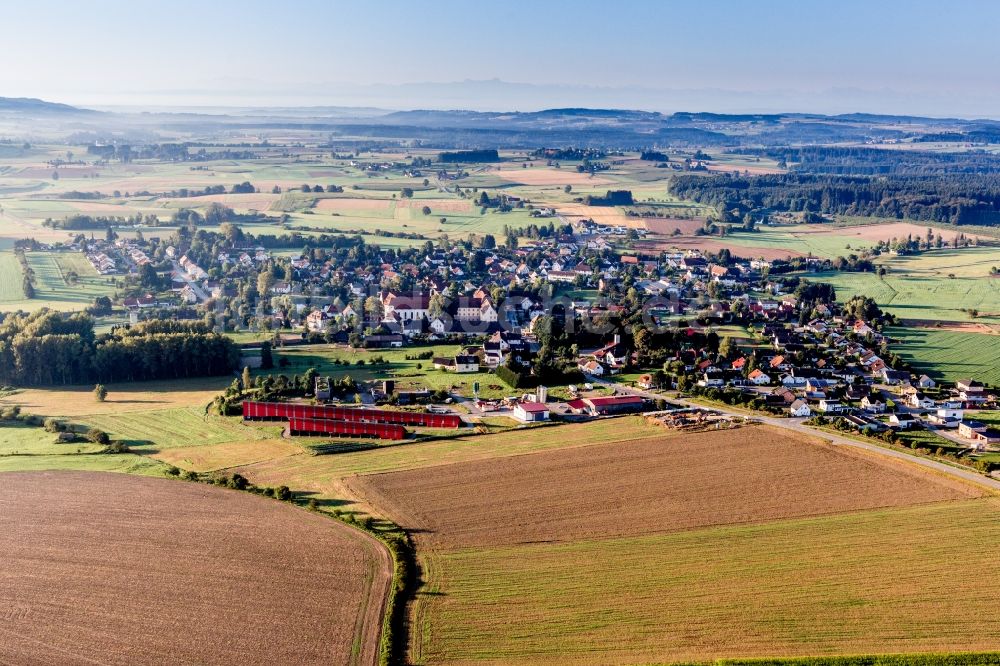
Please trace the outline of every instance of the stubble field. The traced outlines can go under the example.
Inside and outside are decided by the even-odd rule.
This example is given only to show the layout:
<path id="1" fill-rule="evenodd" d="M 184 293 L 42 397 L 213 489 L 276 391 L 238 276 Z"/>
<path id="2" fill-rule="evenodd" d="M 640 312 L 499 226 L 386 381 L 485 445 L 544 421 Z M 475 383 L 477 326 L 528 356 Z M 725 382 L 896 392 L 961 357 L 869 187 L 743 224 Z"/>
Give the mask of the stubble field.
<path id="1" fill-rule="evenodd" d="M 713 431 L 493 460 L 432 467 L 419 470 L 357 477 L 351 483 L 371 504 L 383 508 L 396 523 L 418 531 L 418 540 L 433 547 L 463 547 L 563 541 L 669 532 L 721 524 L 740 524 L 972 497 L 981 494 L 969 485 L 931 477 L 920 471 L 767 427 L 745 427 L 726 432 Z"/>

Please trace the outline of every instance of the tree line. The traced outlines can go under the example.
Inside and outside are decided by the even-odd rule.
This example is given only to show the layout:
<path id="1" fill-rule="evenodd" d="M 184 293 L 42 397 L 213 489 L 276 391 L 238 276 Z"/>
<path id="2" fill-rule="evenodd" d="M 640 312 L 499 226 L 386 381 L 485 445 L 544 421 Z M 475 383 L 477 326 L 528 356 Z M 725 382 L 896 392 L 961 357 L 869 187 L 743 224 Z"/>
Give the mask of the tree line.
<path id="1" fill-rule="evenodd" d="M 203 326 L 174 322 L 145 322 L 127 329 L 117 329 L 108 334 L 95 335 L 94 320 L 87 314 L 63 314 L 42 309 L 29 314 L 19 313 L 7 315 L 0 322 L 0 381 L 14 385 L 42 385 L 186 378 L 226 374 L 238 367 L 239 349 L 228 337 L 207 331 Z"/>

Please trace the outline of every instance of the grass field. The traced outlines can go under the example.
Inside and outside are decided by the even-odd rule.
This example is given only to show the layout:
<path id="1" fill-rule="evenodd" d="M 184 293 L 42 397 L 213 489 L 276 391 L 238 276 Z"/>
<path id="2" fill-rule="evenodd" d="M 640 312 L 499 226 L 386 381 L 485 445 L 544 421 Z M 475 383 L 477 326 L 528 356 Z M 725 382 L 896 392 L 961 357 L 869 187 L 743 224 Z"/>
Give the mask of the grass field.
<path id="1" fill-rule="evenodd" d="M 58 310 L 79 310 L 91 305 L 97 296 L 114 295 L 115 289 L 109 277 L 99 275 L 81 253 L 61 252 L 27 252 L 26 257 L 35 275 L 35 298 L 26 299 L 20 286 L 20 266 L 12 252 L 0 252 L 0 277 L 4 277 L 5 285 L 0 292 L 0 310 L 10 311 L 19 309 L 30 310 L 46 307 Z M 7 279 L 15 279 L 16 283 L 8 283 Z"/>
<path id="2" fill-rule="evenodd" d="M 279 423 L 263 427 L 253 427 L 246 425 L 239 418 L 225 418 L 206 414 L 198 407 L 136 412 L 98 414 L 81 416 L 76 419 L 88 426 L 103 429 L 115 439 L 123 440 L 129 447 L 142 451 L 147 449 L 155 451 L 176 447 L 200 446 L 247 440 L 261 440 L 276 436 L 282 427 Z"/>
<path id="3" fill-rule="evenodd" d="M 937 321 L 969 321 L 973 319 L 968 310 L 978 310 L 980 317 L 976 320 L 1000 324 L 1000 281 L 989 277 L 990 267 L 1000 264 L 1000 249 L 979 247 L 957 250 L 942 250 L 915 256 L 889 258 L 879 263 L 890 271 L 883 279 L 872 273 L 821 273 L 808 277 L 813 280 L 827 282 L 835 287 L 840 301 L 858 294 L 870 296 L 883 308 L 901 318 Z"/>
<path id="4" fill-rule="evenodd" d="M 995 568 L 993 553 L 1000 545 L 1000 507 L 994 498 L 783 521 L 755 526 L 709 528 L 673 534 L 558 544 L 539 544 L 433 552 L 426 557 L 430 583 L 418 602 L 414 660 L 423 664 L 571 664 L 656 663 L 724 657 L 983 650 L 1000 648 L 1000 619 L 993 611 L 1000 596 L 1000 578 L 987 574 Z"/>
<path id="5" fill-rule="evenodd" d="M 997 361 L 1000 357 L 1000 335 L 992 335 L 941 330 L 930 328 L 894 327 L 887 332 L 893 337 L 900 340 L 899 344 L 893 346 L 893 350 L 915 367 L 935 379 L 952 382 L 962 378 L 973 378 L 991 384 L 1000 384 L 1000 365 Z"/>
<path id="6" fill-rule="evenodd" d="M 226 376 L 182 380 L 168 380 L 106 385 L 108 396 L 104 402 L 97 402 L 92 394 L 93 386 L 72 386 L 22 389 L 0 397 L 0 405 L 18 405 L 27 412 L 44 416 L 61 416 L 74 417 L 99 414 L 118 414 L 184 407 L 205 407 L 232 381 Z"/>
<path id="7" fill-rule="evenodd" d="M 23 273 L 19 261 L 13 252 L 2 251 L 0 255 L 0 308 L 4 303 L 24 300 L 24 292 L 22 287 Z"/>

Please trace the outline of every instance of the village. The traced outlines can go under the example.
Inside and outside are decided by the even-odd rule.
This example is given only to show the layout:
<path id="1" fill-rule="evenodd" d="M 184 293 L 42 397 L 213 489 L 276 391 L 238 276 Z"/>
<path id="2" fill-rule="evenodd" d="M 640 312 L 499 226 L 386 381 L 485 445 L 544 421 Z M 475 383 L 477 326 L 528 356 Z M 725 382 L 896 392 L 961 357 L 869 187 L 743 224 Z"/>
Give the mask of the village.
<path id="1" fill-rule="evenodd" d="M 487 377 L 490 385 L 508 387 L 507 396 L 481 396 L 478 391 L 457 391 L 453 397 L 475 415 L 502 414 L 524 423 L 651 411 L 677 396 L 820 424 L 831 422 L 872 437 L 926 428 L 956 446 L 973 451 L 996 450 L 1000 432 L 975 420 L 975 410 L 996 406 L 996 395 L 973 378 L 946 387 L 908 368 L 891 350 L 892 340 L 882 333 L 885 317 L 870 301 L 837 304 L 833 291 L 808 280 L 809 271 L 829 268 L 829 262 L 811 257 L 789 261 L 736 258 L 725 250 L 717 254 L 694 251 L 635 252 L 628 247 L 640 235 L 586 220 L 573 225 L 551 221 L 526 235 L 512 230 L 502 244 L 489 235 L 459 243 L 429 243 L 413 249 L 383 250 L 360 241 L 331 253 L 317 247 L 295 254 L 271 248 L 273 237 L 259 241 L 237 229 L 216 233 L 199 231 L 170 238 L 80 238 L 66 250 L 83 252 L 101 275 L 124 277 L 130 287 L 119 302 L 132 324 L 169 309 L 173 316 L 200 316 L 224 331 L 252 333 L 272 346 L 327 345 L 367 350 L 412 348 L 449 343 L 460 345 L 454 355 L 429 359 L 428 370 Z M 403 392 L 402 402 L 429 402 L 429 391 Z M 247 342 L 247 365 L 255 366 L 260 342 Z M 564 400 L 548 401 L 545 386 L 560 387 Z M 385 384 L 367 393 L 386 399 Z"/>

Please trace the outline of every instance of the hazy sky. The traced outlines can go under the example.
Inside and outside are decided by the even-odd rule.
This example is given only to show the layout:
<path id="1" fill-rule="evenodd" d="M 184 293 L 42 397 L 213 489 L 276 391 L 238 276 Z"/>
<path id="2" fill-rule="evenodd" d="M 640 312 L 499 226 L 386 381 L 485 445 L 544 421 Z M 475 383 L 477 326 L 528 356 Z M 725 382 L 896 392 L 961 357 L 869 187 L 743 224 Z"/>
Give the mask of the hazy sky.
<path id="1" fill-rule="evenodd" d="M 442 0 L 379 1 L 315 0 L 168 0 L 92 0 L 88 1 L 0 0 L 0 31 L 4 63 L 0 70 L 0 96 L 31 96 L 80 104 L 222 105 L 227 104 L 289 105 L 312 104 L 493 108 L 509 99 L 509 108 L 530 108 L 571 103 L 650 108 L 697 104 L 753 110 L 789 106 L 841 111 L 837 104 L 860 105 L 859 110 L 1000 116 L 1000 49 L 995 32 L 1000 22 L 1000 2 L 978 1 L 679 1 L 508 0 L 489 2 Z M 492 80 L 532 85 L 415 86 L 400 85 Z"/>

